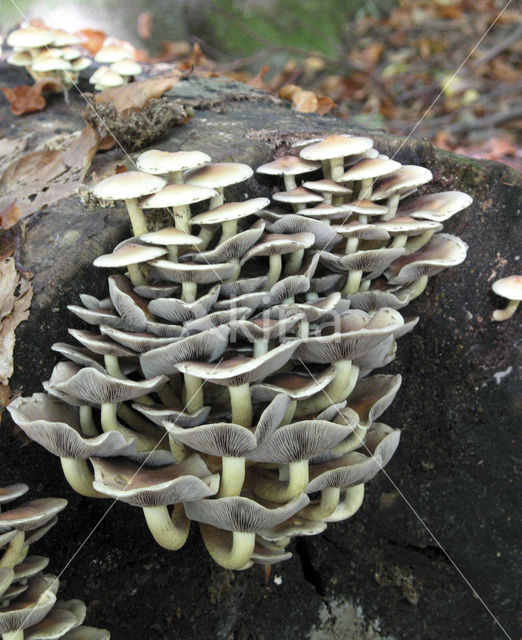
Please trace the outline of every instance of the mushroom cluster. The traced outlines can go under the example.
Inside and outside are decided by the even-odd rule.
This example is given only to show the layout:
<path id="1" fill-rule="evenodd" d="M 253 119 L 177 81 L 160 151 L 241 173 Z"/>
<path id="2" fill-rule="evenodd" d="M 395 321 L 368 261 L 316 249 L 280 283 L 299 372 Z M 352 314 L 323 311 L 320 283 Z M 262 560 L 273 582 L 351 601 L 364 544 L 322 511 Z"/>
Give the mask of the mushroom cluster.
<path id="1" fill-rule="evenodd" d="M 86 614 L 86 606 L 82 601 L 75 599 L 64 601 L 57 600 L 56 594 L 59 586 L 58 577 L 45 572 L 50 558 L 35 555 L 29 556 L 29 546 L 43 537 L 57 522 L 57 515 L 67 504 L 67 500 L 55 498 L 44 498 L 25 502 L 0 513 L 0 545 L 2 552 L 0 559 L 0 633 L 3 640 L 41 640 L 55 638 L 66 640 L 107 640 L 111 637 L 108 631 L 82 625 Z M 27 492 L 28 486 L 20 483 L 0 488 L 0 506 L 18 499 Z"/>
<path id="2" fill-rule="evenodd" d="M 6 60 L 12 65 L 24 67 L 36 82 L 44 78 L 52 78 L 61 82 L 67 88 L 78 81 L 79 73 L 93 64 L 93 60 L 82 46 L 83 39 L 77 35 L 61 29 L 52 29 L 30 25 L 10 32 L 6 42 L 14 49 Z M 142 68 L 134 59 L 134 51 L 130 44 L 108 37 L 102 47 L 94 56 L 94 62 L 100 64 L 88 80 L 99 91 L 127 84 L 142 72 Z"/>
<path id="3" fill-rule="evenodd" d="M 69 87 L 78 80 L 80 71 L 89 67 L 92 61 L 81 48 L 81 39 L 77 36 L 64 30 L 53 30 L 42 27 L 28 26 L 23 28 L 12 31 L 7 38 L 7 44 L 13 48 L 13 52 L 7 59 L 8 63 L 25 68 L 36 82 L 44 78 L 53 78 L 61 82 L 64 86 Z"/>
<path id="4" fill-rule="evenodd" d="M 330 523 L 350 518 L 362 504 L 365 484 L 387 464 L 398 445 L 400 432 L 379 421 L 400 387 L 401 375 L 373 373 L 394 360 L 397 339 L 413 328 L 419 318 L 405 320 L 398 310 L 424 288 L 427 277 L 464 260 L 466 245 L 459 239 L 440 232 L 442 221 L 471 202 L 458 191 L 405 199 L 432 176 L 428 169 L 401 165 L 375 152 L 369 138 L 334 136 L 300 148 L 300 157 L 288 156 L 259 167 L 258 172 L 283 176 L 286 191 L 273 197 L 294 210 L 268 210 L 269 198 L 224 202 L 224 190 L 253 176 L 252 168 L 239 163 L 212 163 L 204 153 L 149 151 L 137 157 L 137 169 L 104 179 L 92 191 L 98 199 L 126 201 L 134 235 L 94 262 L 96 267 L 127 270 L 109 276 L 107 299 L 81 294 L 81 303 L 68 308 L 92 328 L 68 330 L 78 344 L 58 343 L 52 348 L 63 356 L 44 386 L 46 393 L 17 399 L 8 406 L 12 417 L 28 436 L 60 457 L 67 481 L 82 495 L 120 500 L 142 509 L 153 538 L 166 549 L 179 549 L 187 539 L 191 520 L 197 522 L 209 554 L 224 568 L 240 570 L 257 563 L 268 565 L 291 557 L 287 547 L 293 537 L 319 534 Z M 153 209 L 171 211 L 172 226 L 158 229 Z M 306 175 L 307 183 L 297 186 L 295 177 Z M 190 208 L 199 202 L 197 215 Z"/>

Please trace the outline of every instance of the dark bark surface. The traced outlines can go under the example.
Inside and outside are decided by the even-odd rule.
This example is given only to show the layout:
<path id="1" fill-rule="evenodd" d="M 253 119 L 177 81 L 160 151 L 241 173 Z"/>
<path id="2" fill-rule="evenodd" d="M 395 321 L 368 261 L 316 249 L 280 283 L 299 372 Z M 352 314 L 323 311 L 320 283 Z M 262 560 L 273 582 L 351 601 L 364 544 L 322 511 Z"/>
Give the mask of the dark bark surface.
<path id="1" fill-rule="evenodd" d="M 88 624 L 110 628 L 114 640 L 187 638 L 230 640 L 369 638 L 494 640 L 505 636 L 473 591 L 480 596 L 512 637 L 519 637 L 517 587 L 520 581 L 517 547 L 520 537 L 516 485 L 521 473 L 518 435 L 521 413 L 520 380 L 520 312 L 505 323 L 493 323 L 490 315 L 500 302 L 489 290 L 493 279 L 520 271 L 521 176 L 501 164 L 475 161 L 439 150 L 412 137 L 408 141 L 372 131 L 378 149 L 405 163 L 422 164 L 435 174 L 429 190 L 459 189 L 473 195 L 474 204 L 445 224 L 445 231 L 461 236 L 470 246 L 467 262 L 430 280 L 427 291 L 405 310 L 422 318 L 413 332 L 399 341 L 398 356 L 386 371 L 403 375 L 402 389 L 382 420 L 402 431 L 401 446 L 386 471 L 369 484 L 363 508 L 349 521 L 328 527 L 324 534 L 292 544 L 293 559 L 275 567 L 267 585 L 261 567 L 234 574 L 215 566 L 204 549 L 195 525 L 188 543 L 180 552 L 166 552 L 154 544 L 139 510 L 123 504 L 114 504 L 82 498 L 66 487 L 58 459 L 29 441 L 4 417 L 0 447 L 1 483 L 23 481 L 32 486 L 32 496 L 55 495 L 70 501 L 58 524 L 34 550 L 50 556 L 54 573 L 64 569 L 60 596 L 83 598 L 88 605 Z M 34 298 L 29 319 L 18 328 L 12 389 L 26 395 L 39 390 L 56 362 L 51 343 L 66 340 L 66 327 L 77 324 L 65 310 L 83 292 L 104 295 L 106 273 L 91 266 L 92 260 L 130 233 L 122 208 L 88 209 L 74 195 L 26 218 L 21 263 L 33 273 Z M 181 81 L 168 95 L 193 106 L 196 114 L 187 125 L 175 128 L 156 147 L 169 150 L 200 149 L 217 161 L 247 162 L 255 168 L 291 142 L 327 132 L 354 132 L 348 122 L 292 112 L 269 96 L 223 79 Z M 28 152 L 56 131 L 71 132 L 81 128 L 82 99 L 72 93 L 69 106 L 59 97 L 52 98 L 46 111 L 21 118 L 13 117 L 2 99 L 0 129 L 5 137 L 29 133 Z M 239 189 L 252 197 L 270 194 L 270 182 L 253 178 Z M 118 149 L 96 156 L 94 170 L 109 159 L 126 160 Z M 4 86 L 23 82 L 19 71 L 4 74 Z"/>

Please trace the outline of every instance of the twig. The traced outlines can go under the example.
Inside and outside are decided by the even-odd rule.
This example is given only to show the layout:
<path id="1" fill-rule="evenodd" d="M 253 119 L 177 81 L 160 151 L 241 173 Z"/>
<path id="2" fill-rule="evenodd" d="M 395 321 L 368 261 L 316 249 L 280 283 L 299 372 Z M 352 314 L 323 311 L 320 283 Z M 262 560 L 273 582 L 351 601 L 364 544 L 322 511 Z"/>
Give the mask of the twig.
<path id="1" fill-rule="evenodd" d="M 475 60 L 471 66 L 476 67 L 486 64 L 519 40 L 522 36 L 522 26 L 520 26 L 508 36 L 484 54 Z"/>
<path id="2" fill-rule="evenodd" d="M 454 135 L 458 135 L 466 133 L 475 129 L 483 129 L 492 127 L 512 121 L 522 119 L 522 107 L 518 107 L 511 110 L 482 117 L 469 122 L 456 123 L 449 126 L 449 132 Z"/>

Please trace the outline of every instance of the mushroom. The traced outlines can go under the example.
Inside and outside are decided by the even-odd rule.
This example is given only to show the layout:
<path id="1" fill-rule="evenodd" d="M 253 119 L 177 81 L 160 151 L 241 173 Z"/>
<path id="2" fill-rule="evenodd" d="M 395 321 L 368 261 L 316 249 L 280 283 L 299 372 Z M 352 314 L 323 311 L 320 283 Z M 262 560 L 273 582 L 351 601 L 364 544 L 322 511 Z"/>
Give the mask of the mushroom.
<path id="1" fill-rule="evenodd" d="M 198 237 L 189 234 L 184 231 L 171 227 L 167 227 L 156 231 L 150 232 L 143 235 L 138 239 L 147 244 L 167 246 L 169 260 L 176 262 L 178 259 L 178 247 L 195 246 L 202 244 L 202 240 Z"/>
<path id="2" fill-rule="evenodd" d="M 389 219 L 395 216 L 401 196 L 408 194 L 419 186 L 432 180 L 433 176 L 432 172 L 426 168 L 414 165 L 403 165 L 400 169 L 379 180 L 376 185 L 370 199 L 377 200 L 387 199 L 387 213 L 383 216 L 383 220 Z"/>
<path id="3" fill-rule="evenodd" d="M 492 289 L 495 294 L 509 300 L 507 307 L 502 310 L 498 309 L 493 312 L 492 317 L 493 321 L 503 321 L 511 317 L 515 312 L 522 298 L 522 276 L 518 275 L 513 275 L 493 282 Z"/>
<path id="4" fill-rule="evenodd" d="M 209 208 L 213 209 L 223 204 L 224 198 L 223 192 L 225 187 L 242 182 L 253 176 L 253 171 L 250 166 L 240 163 L 213 163 L 187 171 L 184 175 L 184 179 L 187 184 L 199 186 L 213 189 L 218 193 L 211 199 Z"/>
<path id="5" fill-rule="evenodd" d="M 365 158 L 360 160 L 351 166 L 347 171 L 336 179 L 340 182 L 345 182 L 362 181 L 357 199 L 370 199 L 375 179 L 387 175 L 396 171 L 401 167 L 400 163 L 387 157 L 377 157 L 375 158 Z"/>
<path id="6" fill-rule="evenodd" d="M 96 258 L 93 262 L 93 266 L 107 268 L 126 267 L 133 285 L 145 285 L 146 281 L 138 265 L 154 259 L 166 254 L 167 250 L 163 248 L 154 246 L 148 246 L 129 242 L 117 248 L 110 254 L 105 254 Z"/>
<path id="7" fill-rule="evenodd" d="M 346 156 L 350 156 L 362 153 L 368 150 L 373 146 L 373 142 L 370 138 L 362 137 L 339 135 L 331 135 L 320 142 L 304 147 L 299 154 L 302 159 L 313 161 L 321 161 L 325 178 L 337 181 L 344 171 L 343 163 Z"/>
<path id="8" fill-rule="evenodd" d="M 183 171 L 204 165 L 210 163 L 211 159 L 207 154 L 199 151 L 183 151 L 171 152 L 154 149 L 144 152 L 137 157 L 136 164 L 139 170 L 152 174 L 168 174 L 170 183 L 181 184 Z"/>
<path id="9" fill-rule="evenodd" d="M 267 509 L 253 500 L 245 497 L 226 497 L 213 500 L 201 500 L 185 504 L 185 512 L 188 518 L 201 523 L 200 528 L 206 548 L 214 560 L 221 566 L 228 569 L 241 569 L 250 560 L 255 547 L 255 532 L 273 527 L 289 518 L 306 505 L 309 500 L 305 494 L 301 494 L 285 505 L 272 509 Z"/>
<path id="10" fill-rule="evenodd" d="M 139 236 L 144 234 L 148 231 L 146 220 L 142 210 L 138 203 L 138 198 L 144 196 L 158 192 L 165 186 L 166 182 L 163 178 L 138 171 L 127 171 L 107 178 L 101 181 L 94 186 L 92 190 L 93 195 L 98 198 L 108 200 L 124 200 L 128 211 L 131 222 L 134 236 Z"/>
<path id="11" fill-rule="evenodd" d="M 280 202 L 291 205 L 296 212 L 297 212 L 305 208 L 307 204 L 319 203 L 323 202 L 323 197 L 303 187 L 297 187 L 289 191 L 278 192 L 273 195 L 273 199 L 277 202 Z"/>
<path id="12" fill-rule="evenodd" d="M 257 168 L 256 173 L 267 175 L 283 176 L 286 191 L 288 192 L 297 187 L 296 180 L 296 176 L 311 172 L 317 170 L 321 165 L 317 162 L 310 162 L 294 156 L 282 156 Z"/>

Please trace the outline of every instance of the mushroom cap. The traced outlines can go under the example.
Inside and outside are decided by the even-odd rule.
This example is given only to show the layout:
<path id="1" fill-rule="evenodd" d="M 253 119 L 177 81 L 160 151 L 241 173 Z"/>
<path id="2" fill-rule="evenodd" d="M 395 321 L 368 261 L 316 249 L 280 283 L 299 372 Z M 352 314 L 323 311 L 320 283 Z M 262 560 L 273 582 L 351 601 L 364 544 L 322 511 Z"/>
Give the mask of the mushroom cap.
<path id="1" fill-rule="evenodd" d="M 215 304 L 219 296 L 221 285 L 214 285 L 205 295 L 201 296 L 193 302 L 188 302 L 175 298 L 167 298 L 159 297 L 149 302 L 149 310 L 156 315 L 171 322 L 180 323 L 205 316 Z"/>
<path id="2" fill-rule="evenodd" d="M 304 400 L 314 395 L 326 387 L 333 379 L 337 372 L 333 365 L 323 371 L 312 376 L 305 374 L 296 372 L 276 374 L 268 378 L 261 383 L 251 386 L 251 393 L 253 400 L 265 402 L 270 401 L 279 394 L 286 394 L 293 400 Z"/>
<path id="3" fill-rule="evenodd" d="M 240 163 L 212 163 L 202 167 L 190 170 L 184 174 L 184 179 L 187 184 L 218 189 L 243 181 L 253 176 L 253 169 L 248 165 Z"/>
<path id="4" fill-rule="evenodd" d="M 313 233 L 315 240 L 312 248 L 323 249 L 335 246 L 342 238 L 332 229 L 331 225 L 307 216 L 296 214 L 287 214 L 269 225 L 269 231 L 273 233 L 283 234 L 288 233 L 297 233 L 308 232 Z"/>
<path id="5" fill-rule="evenodd" d="M 189 519 L 195 521 L 213 526 L 217 528 L 230 531 L 253 532 L 271 528 L 293 516 L 298 511 L 308 504 L 309 500 L 305 494 L 301 494 L 284 505 L 273 509 L 268 509 L 251 499 L 244 497 L 229 497 L 210 500 L 201 500 L 197 502 L 192 502 L 185 505 L 185 513 Z"/>
<path id="6" fill-rule="evenodd" d="M 421 196 L 401 204 L 398 210 L 397 215 L 401 216 L 405 215 L 415 218 L 420 218 L 442 222 L 469 206 L 473 201 L 472 197 L 465 193 L 458 191 L 446 191 Z"/>
<path id="7" fill-rule="evenodd" d="M 255 245 L 244 254 L 241 260 L 241 265 L 254 257 L 276 255 L 284 255 L 300 249 L 305 249 L 311 247 L 315 241 L 315 236 L 308 231 L 303 233 L 289 234 L 266 234 L 259 243 Z"/>
<path id="8" fill-rule="evenodd" d="M 15 528 L 24 531 L 31 531 L 45 524 L 66 507 L 67 500 L 59 498 L 46 498 L 33 500 L 8 510 L 0 514 L 0 532 L 4 532 Z"/>
<path id="9" fill-rule="evenodd" d="M 33 59 L 30 52 L 26 50 L 16 51 L 9 55 L 7 59 L 8 63 L 15 66 L 22 66 L 26 67 L 31 65 Z"/>
<path id="10" fill-rule="evenodd" d="M 130 242 L 118 248 L 112 253 L 103 255 L 98 257 L 93 261 L 93 265 L 97 267 L 113 268 L 118 267 L 122 267 L 134 264 L 138 264 L 152 260 L 166 254 L 167 250 L 162 247 L 142 245 Z"/>
<path id="11" fill-rule="evenodd" d="M 231 237 L 220 243 L 213 249 L 209 251 L 186 254 L 181 257 L 182 262 L 186 259 L 201 263 L 206 262 L 207 264 L 224 263 L 241 258 L 259 239 L 264 232 L 265 224 L 264 220 L 258 220 L 250 228 Z"/>
<path id="12" fill-rule="evenodd" d="M 121 45 L 115 44 L 110 44 L 102 47 L 96 54 L 94 58 L 96 62 L 105 63 L 112 63 L 126 58 L 133 57 L 130 49 Z"/>
<path id="13" fill-rule="evenodd" d="M 46 616 L 55 604 L 56 600 L 55 594 L 48 590 L 42 593 L 36 602 L 27 602 L 21 601 L 13 602 L 6 606 L 0 608 L 0 633 L 5 634 L 23 629 L 36 624 Z"/>
<path id="14" fill-rule="evenodd" d="M 49 55 L 43 55 L 45 56 L 40 56 L 35 60 L 31 66 L 32 70 L 38 72 L 43 72 L 59 70 L 71 70 L 72 68 L 71 64 L 67 60 Z"/>
<path id="15" fill-rule="evenodd" d="M 71 65 L 74 71 L 80 71 L 85 69 L 91 66 L 92 62 L 90 58 L 83 56 L 80 57 L 72 60 L 71 61 Z"/>
<path id="16" fill-rule="evenodd" d="M 432 172 L 427 168 L 415 165 L 404 165 L 399 169 L 378 181 L 370 198 L 373 201 L 387 198 L 396 193 L 405 193 L 415 188 L 432 180 L 433 176 Z"/>
<path id="17" fill-rule="evenodd" d="M 175 440 L 188 446 L 192 449 L 209 455 L 220 456 L 243 457 L 247 452 L 256 448 L 257 440 L 250 430 L 240 425 L 231 423 L 217 423 L 201 425 L 191 428 L 183 428 L 165 421 L 163 426 Z"/>
<path id="18" fill-rule="evenodd" d="M 336 195 L 348 195 L 352 193 L 352 189 L 348 188 L 336 181 L 328 179 L 320 179 L 322 180 L 310 181 L 305 181 L 302 186 L 312 191 L 317 191 L 321 193 L 326 193 Z"/>
<path id="19" fill-rule="evenodd" d="M 300 157 L 309 160 L 315 161 L 331 159 L 348 156 L 361 153 L 370 149 L 373 145 L 373 141 L 369 138 L 365 137 L 341 135 L 330 135 L 322 141 L 303 148 L 300 152 Z"/>
<path id="20" fill-rule="evenodd" d="M 132 407 L 144 415 L 159 426 L 163 426 L 163 422 L 167 422 L 182 427 L 192 427 L 202 425 L 207 419 L 211 409 L 211 406 L 204 406 L 190 414 L 185 412 L 166 408 L 162 405 L 145 405 L 133 402 Z"/>
<path id="21" fill-rule="evenodd" d="M 72 337 L 76 339 L 88 349 L 94 353 L 102 355 L 111 355 L 119 357 L 131 357 L 135 355 L 133 351 L 113 341 L 106 337 L 84 330 L 73 329 L 69 328 L 68 331 Z"/>
<path id="22" fill-rule="evenodd" d="M 83 619 L 79 619 L 75 613 L 64 608 L 59 607 L 60 602 L 57 604 L 44 619 L 25 630 L 24 636 L 24 640 L 49 640 L 57 638 L 62 638 L 69 630 L 73 629 L 79 625 Z"/>
<path id="23" fill-rule="evenodd" d="M 123 58 L 114 62 L 110 66 L 110 70 L 115 73 L 119 75 L 124 77 L 129 76 L 135 76 L 140 74 L 143 68 L 135 61 L 131 59 L 127 58 Z M 143 169 L 142 168 L 138 166 L 139 169 Z"/>
<path id="24" fill-rule="evenodd" d="M 74 34 L 62 29 L 52 29 L 53 45 L 57 47 L 67 47 L 76 45 L 80 45 L 82 41 L 79 37 Z"/>
<path id="25" fill-rule="evenodd" d="M 0 505 L 6 504 L 20 497 L 26 493 L 29 488 L 26 484 L 21 483 L 17 483 L 8 486 L 0 487 Z"/>
<path id="26" fill-rule="evenodd" d="M 373 223 L 374 227 L 387 231 L 391 236 L 404 234 L 409 236 L 412 235 L 418 235 L 426 231 L 440 231 L 444 226 L 439 222 L 431 220 L 420 219 L 416 219 L 412 217 L 400 215 L 387 220 L 383 220 Z"/>
<path id="27" fill-rule="evenodd" d="M 206 187 L 187 184 L 169 184 L 159 191 L 148 197 L 140 203 L 143 209 L 152 208 L 162 208 L 183 206 L 209 199 L 218 194 L 215 190 Z"/>
<path id="28" fill-rule="evenodd" d="M 492 289 L 495 294 L 510 300 L 522 300 L 522 275 L 512 275 L 495 281 L 492 285 Z"/>
<path id="29" fill-rule="evenodd" d="M 318 203 L 323 201 L 323 197 L 303 187 L 297 187 L 289 191 L 278 192 L 273 195 L 273 200 L 289 204 L 299 204 Z"/>
<path id="30" fill-rule="evenodd" d="M 162 174 L 171 172 L 182 171 L 200 166 L 209 163 L 211 160 L 210 156 L 200 151 L 183 151 L 171 152 L 154 149 L 145 152 L 139 155 L 136 161 L 138 169 L 153 174 Z"/>
<path id="31" fill-rule="evenodd" d="M 347 402 L 347 406 L 356 412 L 359 417 L 359 423 L 365 426 L 369 426 L 378 419 L 393 401 L 402 383 L 402 377 L 399 375 L 380 375 L 369 376 L 358 381 Z"/>
<path id="32" fill-rule="evenodd" d="M 43 47 L 52 43 L 54 39 L 52 31 L 46 29 L 33 26 L 29 26 L 24 28 L 12 31 L 7 38 L 7 44 L 14 48 L 22 48 L 26 49 Z"/>
<path id="33" fill-rule="evenodd" d="M 417 252 L 401 256 L 392 263 L 385 274 L 390 284 L 405 284 L 412 282 L 425 275 L 431 276 L 450 266 L 456 266 L 464 261 L 467 251 L 467 244 L 458 237 L 443 233 L 438 233 L 425 245 Z"/>
<path id="34" fill-rule="evenodd" d="M 257 339 L 263 339 L 267 340 L 277 338 L 285 337 L 299 322 L 305 318 L 305 314 L 295 314 L 295 315 L 280 319 L 275 319 L 260 317 L 253 320 L 244 319 L 234 320 L 229 323 L 232 335 L 237 335 L 253 343 Z"/>
<path id="35" fill-rule="evenodd" d="M 256 173 L 271 175 L 298 175 L 314 171 L 320 167 L 320 163 L 307 161 L 299 157 L 293 156 L 281 156 L 281 157 L 260 166 L 256 169 Z"/>
<path id="36" fill-rule="evenodd" d="M 385 206 L 376 204 L 376 203 L 366 199 L 363 199 L 355 201 L 343 205 L 344 209 L 348 212 L 361 214 L 364 215 L 382 215 L 388 212 L 388 208 Z"/>
<path id="37" fill-rule="evenodd" d="M 132 199 L 158 192 L 166 185 L 166 180 L 158 176 L 150 175 L 146 173 L 138 171 L 127 171 L 107 178 L 101 181 L 94 186 L 92 190 L 93 195 L 99 198 L 109 200 Z"/>
<path id="38" fill-rule="evenodd" d="M 347 171 L 337 179 L 341 182 L 356 180 L 361 180 L 379 177 L 395 172 L 401 167 L 400 163 L 394 160 L 387 158 L 378 158 L 366 158 L 361 160 L 356 163 Z"/>
<path id="39" fill-rule="evenodd" d="M 375 223 L 371 224 L 363 223 L 356 220 L 353 220 L 345 224 L 332 226 L 332 230 L 346 238 L 357 238 L 365 240 L 385 240 L 389 239 L 390 235 L 387 230 L 377 227 Z"/>
<path id="40" fill-rule="evenodd" d="M 150 262 L 151 267 L 164 279 L 173 282 L 181 283 L 186 282 L 191 282 L 201 284 L 211 284 L 217 282 L 221 282 L 232 277 L 236 266 L 232 263 L 201 264 L 195 263 L 176 263 L 163 259 L 156 259 Z"/>
<path id="41" fill-rule="evenodd" d="M 149 244 L 157 244 L 165 246 L 169 246 L 173 245 L 178 246 L 188 246 L 197 245 L 202 243 L 202 239 L 197 236 L 194 236 L 174 227 L 166 227 L 159 230 L 146 233 L 139 237 L 140 241 Z"/>
<path id="42" fill-rule="evenodd" d="M 105 69 L 96 79 L 95 85 L 95 89 L 106 88 L 112 88 L 120 86 L 126 83 L 123 77 L 117 73 L 109 69 Z"/>
<path id="43" fill-rule="evenodd" d="M 238 202 L 229 202 L 219 206 L 209 211 L 198 214 L 191 218 L 190 224 L 196 224 L 204 226 L 221 224 L 225 222 L 242 218 L 255 213 L 259 211 L 270 204 L 270 199 L 261 197 Z"/>
<path id="44" fill-rule="evenodd" d="M 191 455 L 180 463 L 152 469 L 144 467 L 125 458 L 102 459 L 92 458 L 95 476 L 93 487 L 99 492 L 132 505 L 144 508 L 167 505 L 183 502 L 190 502 L 211 496 L 218 491 L 218 476 L 211 476 L 209 470 L 199 455 Z M 205 477 L 207 482 L 200 479 Z"/>

